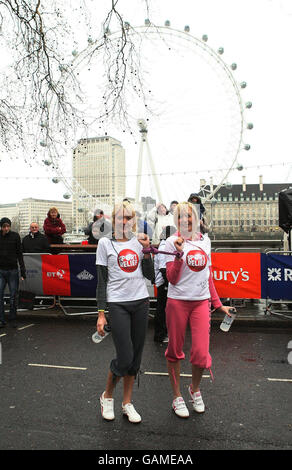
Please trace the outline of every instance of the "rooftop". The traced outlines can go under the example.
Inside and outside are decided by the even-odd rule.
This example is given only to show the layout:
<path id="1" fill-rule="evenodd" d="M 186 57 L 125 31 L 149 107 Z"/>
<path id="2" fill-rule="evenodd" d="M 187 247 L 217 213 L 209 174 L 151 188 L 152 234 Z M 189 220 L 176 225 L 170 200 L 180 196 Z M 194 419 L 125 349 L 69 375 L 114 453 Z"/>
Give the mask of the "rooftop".
<path id="1" fill-rule="evenodd" d="M 282 191 L 292 187 L 292 183 L 263 183 L 261 178 L 258 184 L 249 184 L 245 182 L 244 176 L 242 184 L 230 184 L 222 186 L 219 188 L 215 195 L 215 199 L 230 198 L 230 197 L 234 200 L 236 197 L 239 201 L 241 199 L 252 198 L 264 200 L 273 198 L 274 199 L 278 199 L 278 194 Z M 201 182 L 201 188 L 198 194 L 204 197 L 204 192 L 212 192 L 217 189 L 217 185 L 206 185 Z"/>

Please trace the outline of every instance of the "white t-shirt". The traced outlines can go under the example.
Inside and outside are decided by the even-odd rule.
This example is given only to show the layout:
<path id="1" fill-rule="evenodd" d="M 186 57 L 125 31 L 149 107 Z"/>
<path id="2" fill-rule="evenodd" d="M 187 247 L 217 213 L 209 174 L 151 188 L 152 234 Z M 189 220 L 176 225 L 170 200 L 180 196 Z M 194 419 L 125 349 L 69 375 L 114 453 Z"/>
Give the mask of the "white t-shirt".
<path id="1" fill-rule="evenodd" d="M 165 283 L 161 272 L 160 271 L 161 268 L 166 268 L 166 255 L 162 253 L 159 253 L 154 256 L 154 265 L 155 279 L 155 283 L 156 287 L 158 287 Z M 166 241 L 162 240 L 159 245 L 158 249 L 162 249 L 160 250 L 165 251 L 165 245 Z"/>
<path id="2" fill-rule="evenodd" d="M 137 300 L 149 297 L 145 279 L 142 273 L 141 263 L 144 255 L 142 251 L 143 247 L 137 239 L 133 238 L 125 242 L 118 242 L 104 237 L 99 240 L 96 255 L 96 264 L 102 265 L 108 267 L 107 302 L 119 302 Z"/>
<path id="3" fill-rule="evenodd" d="M 185 240 L 183 247 L 183 265 L 179 282 L 175 286 L 169 282 L 168 291 L 168 297 L 170 298 L 184 300 L 202 300 L 210 298 L 209 283 L 210 268 L 211 262 L 210 256 L 211 250 L 211 245 L 209 237 L 201 236 L 201 240 Z M 170 252 L 177 251 L 174 245 L 174 241 L 179 237 L 177 235 L 173 235 L 166 240 L 166 244 L 164 250 Z M 166 263 L 170 261 L 174 261 L 174 255 L 166 255 Z"/>

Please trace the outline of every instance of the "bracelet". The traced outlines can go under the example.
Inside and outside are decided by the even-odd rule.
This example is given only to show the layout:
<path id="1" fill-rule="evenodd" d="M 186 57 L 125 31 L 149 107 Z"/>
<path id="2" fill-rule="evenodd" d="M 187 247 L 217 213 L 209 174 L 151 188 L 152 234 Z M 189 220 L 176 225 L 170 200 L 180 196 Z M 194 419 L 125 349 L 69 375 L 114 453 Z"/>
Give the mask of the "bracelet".
<path id="1" fill-rule="evenodd" d="M 105 310 L 103 309 L 98 309 L 98 312 L 103 312 L 104 314 Z"/>

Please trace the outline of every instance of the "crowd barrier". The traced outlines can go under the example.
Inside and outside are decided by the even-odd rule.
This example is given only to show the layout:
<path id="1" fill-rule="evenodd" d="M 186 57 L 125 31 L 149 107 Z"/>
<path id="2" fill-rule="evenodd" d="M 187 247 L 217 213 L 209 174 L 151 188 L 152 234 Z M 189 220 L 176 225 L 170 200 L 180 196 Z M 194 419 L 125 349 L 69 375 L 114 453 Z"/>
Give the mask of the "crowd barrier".
<path id="1" fill-rule="evenodd" d="M 292 252 L 271 252 L 264 253 L 249 253 L 213 252 L 211 256 L 213 277 L 215 286 L 220 298 L 241 299 L 265 299 L 272 302 L 288 303 L 292 302 Z M 62 307 L 61 299 L 95 299 L 97 282 L 96 263 L 96 253 L 61 253 L 57 255 L 47 254 L 24 254 L 24 258 L 27 274 L 26 280 L 21 284 L 21 289 L 33 292 L 39 297 L 53 297 L 54 301 L 53 306 L 58 302 Z M 150 297 L 155 298 L 156 290 L 149 280 L 147 284 Z"/>

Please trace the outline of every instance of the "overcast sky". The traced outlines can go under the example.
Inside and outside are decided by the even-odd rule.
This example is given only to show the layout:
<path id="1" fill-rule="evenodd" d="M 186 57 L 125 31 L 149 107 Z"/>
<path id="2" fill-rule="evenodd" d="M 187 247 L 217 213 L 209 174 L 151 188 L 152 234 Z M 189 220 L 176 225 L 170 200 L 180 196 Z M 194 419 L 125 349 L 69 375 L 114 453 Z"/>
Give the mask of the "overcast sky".
<path id="1" fill-rule="evenodd" d="M 244 103 L 250 100 L 253 104 L 252 109 L 243 111 L 246 121 L 254 124 L 254 130 L 244 132 L 243 144 L 248 143 L 252 148 L 248 151 L 242 150 L 237 159 L 244 167 L 243 171 L 233 170 L 226 179 L 232 183 L 239 183 L 245 174 L 247 183 L 257 183 L 261 174 L 265 183 L 292 183 L 291 159 L 292 66 L 290 49 L 292 42 L 292 2 L 288 0 L 206 0 L 202 1 L 190 0 L 151 0 L 150 4 L 150 19 L 157 25 L 164 25 L 165 20 L 170 20 L 172 29 L 183 30 L 185 25 L 190 26 L 190 35 L 200 39 L 204 33 L 208 35 L 208 45 L 216 50 L 224 46 L 223 60 L 228 64 L 237 62 L 237 70 L 232 73 L 238 83 L 246 81 L 248 86 L 240 92 Z M 207 57 L 201 57 L 193 41 L 180 41 L 175 35 L 166 39 L 171 46 L 171 54 L 152 46 L 144 46 L 145 64 L 150 65 L 147 81 L 152 88 L 152 97 L 157 116 L 149 119 L 149 144 L 159 178 L 163 202 L 167 204 L 173 199 L 185 200 L 191 192 L 197 191 L 200 178 L 209 179 L 212 174 L 215 185 L 220 182 L 223 167 L 227 169 L 233 158 L 238 138 L 238 109 L 227 78 L 225 85 L 223 70 Z M 51 181 L 52 175 L 40 167 L 32 168 L 16 163 L 8 164 L 3 157 L 0 165 L 1 203 L 15 202 L 26 197 L 62 200 L 66 190 L 62 184 L 54 185 Z M 121 129 L 108 124 L 107 129 L 109 134 L 121 140 L 126 152 L 127 177 L 127 196 L 134 196 L 139 149 L 139 139 L 123 133 Z M 121 0 L 120 10 L 124 13 L 124 19 L 135 25 L 144 25 L 145 13 L 142 0 L 137 0 L 137 8 L 133 8 L 133 0 Z M 142 195 L 154 194 L 155 188 L 151 177 L 142 176 Z M 101 24 L 110 1 L 99 1 L 100 9 L 97 13 L 96 24 Z M 148 117 L 133 102 L 133 119 Z M 93 136 L 101 134 L 100 129 L 92 129 Z M 69 165 L 71 148 L 64 166 Z M 144 165 L 142 173 L 149 173 L 149 169 Z"/>

